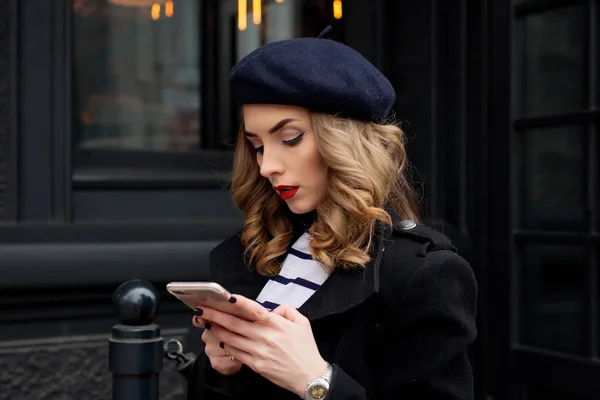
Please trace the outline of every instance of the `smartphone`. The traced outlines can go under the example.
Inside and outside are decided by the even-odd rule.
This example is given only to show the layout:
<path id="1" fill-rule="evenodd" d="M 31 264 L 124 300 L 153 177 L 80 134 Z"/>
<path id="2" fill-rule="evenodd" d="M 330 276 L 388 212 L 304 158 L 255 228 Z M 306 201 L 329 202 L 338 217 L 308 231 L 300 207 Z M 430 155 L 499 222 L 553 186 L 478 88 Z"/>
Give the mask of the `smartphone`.
<path id="1" fill-rule="evenodd" d="M 170 293 L 192 309 L 204 306 L 224 312 L 249 321 L 256 321 L 255 313 L 235 303 L 230 303 L 229 300 L 231 294 L 219 284 L 214 282 L 170 282 L 166 287 L 169 293 Z M 257 303 L 256 306 L 263 307 Z"/>

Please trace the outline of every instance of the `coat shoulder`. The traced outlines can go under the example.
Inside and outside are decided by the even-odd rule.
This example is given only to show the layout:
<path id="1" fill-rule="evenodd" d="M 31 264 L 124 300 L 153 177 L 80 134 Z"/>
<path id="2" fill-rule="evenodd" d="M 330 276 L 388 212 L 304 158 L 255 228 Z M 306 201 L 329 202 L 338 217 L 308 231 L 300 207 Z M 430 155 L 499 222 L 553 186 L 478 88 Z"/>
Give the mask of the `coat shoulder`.
<path id="1" fill-rule="evenodd" d="M 469 281 L 474 281 L 473 271 L 467 261 L 459 255 L 456 248 L 448 237 L 435 229 L 422 225 L 415 224 L 410 221 L 395 222 L 391 233 L 386 240 L 384 253 L 380 269 L 380 290 L 386 302 L 396 303 L 406 287 L 415 275 L 432 274 L 439 268 L 446 270 L 453 276 L 459 275 Z M 450 281 L 445 283 L 451 285 Z"/>
<path id="2" fill-rule="evenodd" d="M 221 242 L 210 251 L 209 256 L 210 273 L 212 277 L 217 277 L 221 275 L 221 269 L 239 265 L 243 260 L 244 247 L 241 241 L 241 230 L 239 230 Z"/>
<path id="3" fill-rule="evenodd" d="M 243 248 L 241 241 L 241 236 L 242 232 L 243 231 L 239 230 L 227 238 L 222 241 L 210 251 L 210 257 L 219 256 L 229 252 L 236 249 Z"/>

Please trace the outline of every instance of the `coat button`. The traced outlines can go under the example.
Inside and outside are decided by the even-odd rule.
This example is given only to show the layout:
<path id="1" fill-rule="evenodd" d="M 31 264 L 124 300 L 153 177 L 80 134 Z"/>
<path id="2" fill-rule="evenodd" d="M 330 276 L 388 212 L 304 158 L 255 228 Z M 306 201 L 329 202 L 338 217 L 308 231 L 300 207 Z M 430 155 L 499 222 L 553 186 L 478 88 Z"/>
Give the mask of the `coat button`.
<path id="1" fill-rule="evenodd" d="M 415 221 L 411 220 L 402 220 L 400 223 L 401 229 L 406 230 L 414 229 L 417 225 Z"/>

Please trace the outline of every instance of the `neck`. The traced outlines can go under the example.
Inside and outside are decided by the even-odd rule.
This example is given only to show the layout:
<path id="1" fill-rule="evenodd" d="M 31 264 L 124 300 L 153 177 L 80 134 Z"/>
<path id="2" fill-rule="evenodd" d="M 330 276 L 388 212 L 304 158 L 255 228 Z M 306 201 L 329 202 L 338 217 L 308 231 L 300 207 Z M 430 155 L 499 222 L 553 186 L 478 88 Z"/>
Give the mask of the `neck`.
<path id="1" fill-rule="evenodd" d="M 294 230 L 295 236 L 299 236 L 308 230 L 312 224 L 316 221 L 317 217 L 317 211 L 315 210 L 309 212 L 304 214 L 298 214 L 292 213 L 288 208 L 287 213 L 287 217 L 291 223 Z"/>

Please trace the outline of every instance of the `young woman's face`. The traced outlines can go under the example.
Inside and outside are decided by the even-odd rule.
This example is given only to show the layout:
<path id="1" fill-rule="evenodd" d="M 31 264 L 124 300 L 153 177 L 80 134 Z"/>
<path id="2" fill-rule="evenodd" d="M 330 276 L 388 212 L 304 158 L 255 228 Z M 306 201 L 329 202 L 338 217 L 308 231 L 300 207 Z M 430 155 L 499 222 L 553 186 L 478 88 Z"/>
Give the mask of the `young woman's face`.
<path id="1" fill-rule="evenodd" d="M 243 117 L 246 137 L 254 148 L 261 175 L 269 180 L 274 190 L 287 204 L 290 210 L 298 215 L 314 210 L 323 199 L 327 190 L 327 166 L 318 149 L 317 139 L 312 129 L 311 120 L 309 112 L 301 107 L 274 105 L 243 105 Z"/>

